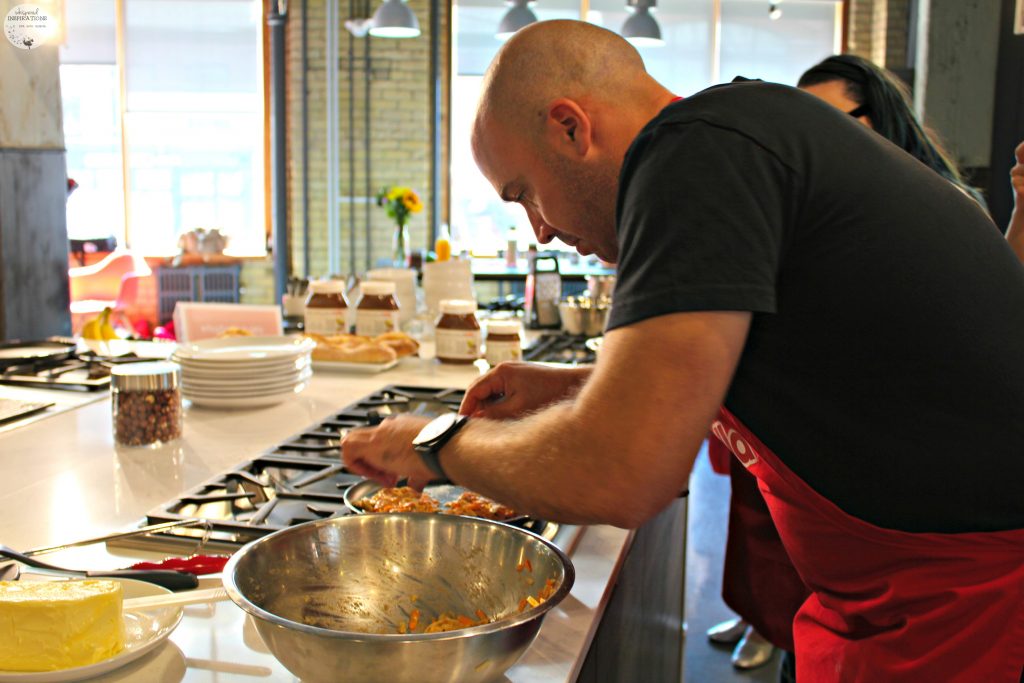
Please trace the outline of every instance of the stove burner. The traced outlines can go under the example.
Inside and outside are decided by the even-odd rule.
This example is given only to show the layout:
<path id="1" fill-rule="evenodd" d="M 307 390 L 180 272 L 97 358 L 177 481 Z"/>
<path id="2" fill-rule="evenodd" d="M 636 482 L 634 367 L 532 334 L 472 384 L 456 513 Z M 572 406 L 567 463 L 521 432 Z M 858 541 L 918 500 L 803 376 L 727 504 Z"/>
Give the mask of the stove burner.
<path id="1" fill-rule="evenodd" d="M 593 364 L 596 360 L 596 353 L 585 346 L 588 337 L 581 335 L 574 335 L 552 333 L 541 335 L 534 343 L 524 350 L 523 359 L 527 361 L 562 363 L 573 365 Z"/>
<path id="2" fill-rule="evenodd" d="M 206 534 L 203 552 L 233 552 L 246 543 L 272 532 L 297 524 L 338 515 L 352 514 L 344 504 L 344 491 L 364 478 L 348 472 L 340 462 L 340 440 L 350 429 L 366 426 L 389 415 L 407 413 L 430 416 L 457 410 L 464 394 L 462 390 L 388 386 L 327 417 L 253 459 L 245 462 L 149 512 L 146 524 L 204 518 L 210 523 L 206 530 L 180 527 L 154 534 L 117 540 L 113 543 L 122 547 L 193 553 Z M 518 525 L 552 539 L 559 525 L 537 520 L 526 520 Z"/>
<path id="3" fill-rule="evenodd" d="M 46 357 L 34 359 L 4 368 L 0 374 L 0 384 L 83 391 L 92 391 L 109 388 L 110 384 L 110 372 L 114 365 L 151 360 L 130 354 L 113 358 L 98 356 L 90 351 L 72 354 L 68 357 Z"/>

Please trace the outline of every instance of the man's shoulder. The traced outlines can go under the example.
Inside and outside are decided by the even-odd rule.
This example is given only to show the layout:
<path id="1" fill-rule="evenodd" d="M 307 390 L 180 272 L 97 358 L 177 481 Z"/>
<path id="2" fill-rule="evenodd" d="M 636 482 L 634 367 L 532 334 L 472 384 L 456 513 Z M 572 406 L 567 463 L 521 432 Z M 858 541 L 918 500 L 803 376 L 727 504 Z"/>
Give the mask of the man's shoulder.
<path id="1" fill-rule="evenodd" d="M 784 113 L 789 116 L 828 112 L 827 105 L 811 95 L 791 86 L 755 80 L 744 79 L 707 88 L 668 107 L 662 113 L 664 123 L 681 123 L 699 120 L 729 127 L 743 127 L 767 122 L 771 123 Z"/>

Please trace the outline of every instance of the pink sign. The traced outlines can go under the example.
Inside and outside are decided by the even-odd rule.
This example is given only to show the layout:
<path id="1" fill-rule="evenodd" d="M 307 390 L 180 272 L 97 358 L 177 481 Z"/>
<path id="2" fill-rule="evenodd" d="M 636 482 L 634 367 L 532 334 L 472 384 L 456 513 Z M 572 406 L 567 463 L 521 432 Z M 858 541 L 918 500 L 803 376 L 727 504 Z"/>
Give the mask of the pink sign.
<path id="1" fill-rule="evenodd" d="M 192 342 L 231 334 L 261 336 L 277 336 L 283 334 L 281 309 L 276 306 L 186 302 L 177 302 L 173 315 L 176 335 L 178 342 Z"/>

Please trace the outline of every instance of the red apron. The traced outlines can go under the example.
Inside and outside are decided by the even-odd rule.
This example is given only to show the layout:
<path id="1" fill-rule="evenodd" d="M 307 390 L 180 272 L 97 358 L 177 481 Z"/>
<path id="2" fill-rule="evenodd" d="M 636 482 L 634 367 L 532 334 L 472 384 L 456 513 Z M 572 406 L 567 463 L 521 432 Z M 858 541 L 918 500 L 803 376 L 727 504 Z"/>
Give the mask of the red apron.
<path id="1" fill-rule="evenodd" d="M 877 527 L 847 514 L 813 490 L 723 407 L 711 430 L 757 479 L 792 563 L 812 593 L 797 613 L 793 627 L 799 683 L 880 683 L 884 682 L 1019 683 L 1024 665 L 1024 530 L 948 534 L 905 532 Z"/>
<path id="2" fill-rule="evenodd" d="M 791 652 L 794 648 L 792 629 L 794 616 L 808 595 L 808 590 L 795 570 L 778 534 L 755 477 L 751 475 L 716 437 L 708 440 L 708 453 L 715 471 L 723 467 L 731 482 L 728 534 L 725 551 L 722 584 L 722 596 L 725 603 L 759 633 L 776 646 Z"/>

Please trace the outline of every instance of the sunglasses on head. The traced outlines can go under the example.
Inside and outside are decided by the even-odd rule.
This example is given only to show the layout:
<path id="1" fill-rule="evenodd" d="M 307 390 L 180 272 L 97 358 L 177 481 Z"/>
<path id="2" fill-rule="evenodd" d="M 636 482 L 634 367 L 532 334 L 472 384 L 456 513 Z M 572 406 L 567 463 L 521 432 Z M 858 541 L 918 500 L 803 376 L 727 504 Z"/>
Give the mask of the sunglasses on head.
<path id="1" fill-rule="evenodd" d="M 868 105 L 864 104 L 859 106 L 852 110 L 846 113 L 854 118 L 859 118 L 867 115 L 870 110 Z"/>

